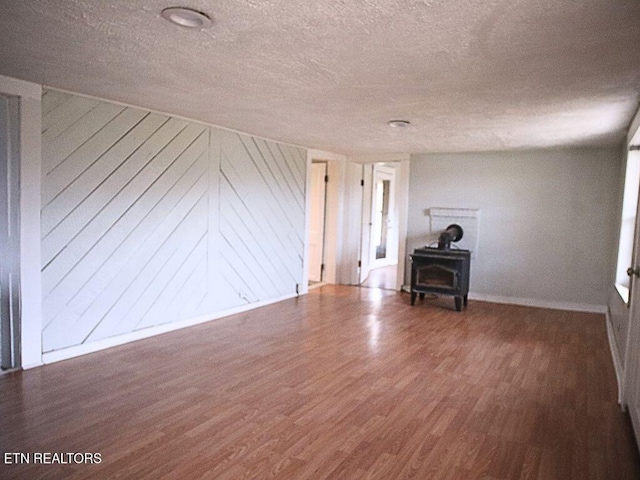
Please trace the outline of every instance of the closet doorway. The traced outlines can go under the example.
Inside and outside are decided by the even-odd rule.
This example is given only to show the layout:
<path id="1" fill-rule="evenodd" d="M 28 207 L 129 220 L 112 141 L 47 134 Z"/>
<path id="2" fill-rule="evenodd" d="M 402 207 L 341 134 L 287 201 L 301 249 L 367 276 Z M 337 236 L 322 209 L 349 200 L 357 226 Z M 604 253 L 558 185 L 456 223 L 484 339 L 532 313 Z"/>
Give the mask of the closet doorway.
<path id="1" fill-rule="evenodd" d="M 311 165 L 310 200 L 309 235 L 309 272 L 308 276 L 310 285 L 321 283 L 324 279 L 324 252 L 325 236 L 327 179 L 327 162 L 319 162 L 313 161 Z"/>

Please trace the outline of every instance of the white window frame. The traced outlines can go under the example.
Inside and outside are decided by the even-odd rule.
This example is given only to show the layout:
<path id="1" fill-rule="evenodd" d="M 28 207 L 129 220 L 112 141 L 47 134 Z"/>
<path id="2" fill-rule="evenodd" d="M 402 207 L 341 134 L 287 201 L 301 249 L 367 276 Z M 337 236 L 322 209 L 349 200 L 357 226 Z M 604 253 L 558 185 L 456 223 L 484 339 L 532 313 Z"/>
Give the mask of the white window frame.
<path id="1" fill-rule="evenodd" d="M 638 212 L 638 200 L 640 189 L 640 150 L 634 147 L 630 147 L 627 156 L 624 181 L 624 188 L 619 239 L 615 286 L 625 304 L 629 305 L 630 278 L 627 274 L 627 270 L 633 263 L 633 253 L 635 226 Z"/>

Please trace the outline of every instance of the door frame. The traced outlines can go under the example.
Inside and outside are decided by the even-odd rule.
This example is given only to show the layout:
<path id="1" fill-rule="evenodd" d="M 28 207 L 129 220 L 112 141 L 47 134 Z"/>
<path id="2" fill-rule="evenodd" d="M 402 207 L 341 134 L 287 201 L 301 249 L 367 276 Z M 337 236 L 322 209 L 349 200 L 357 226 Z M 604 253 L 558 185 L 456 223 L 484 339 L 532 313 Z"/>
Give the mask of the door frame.
<path id="1" fill-rule="evenodd" d="M 361 261 L 360 284 L 365 282 L 371 269 L 369 264 L 370 234 L 370 221 L 373 178 L 373 167 L 377 164 L 383 164 L 392 165 L 396 170 L 396 186 L 395 195 L 396 225 L 398 233 L 397 256 L 397 272 L 395 290 L 399 291 L 405 288 L 406 254 L 406 247 L 408 227 L 408 223 L 410 154 L 372 154 L 360 156 L 350 157 L 350 161 L 356 161 L 364 164 L 364 174 L 362 225 L 361 229 L 362 233 L 360 257 Z"/>
<path id="2" fill-rule="evenodd" d="M 396 187 L 398 238 L 398 271 L 396 281 L 396 291 L 404 288 L 406 245 L 407 234 L 409 177 L 410 169 L 410 155 L 401 153 L 347 156 L 321 150 L 309 149 L 307 153 L 307 193 L 309 189 L 311 160 L 327 160 L 329 181 L 327 185 L 325 239 L 325 271 L 324 282 L 331 283 L 356 285 L 360 284 L 362 269 L 366 268 L 363 261 L 362 240 L 365 230 L 361 224 L 368 215 L 363 208 L 363 200 L 366 196 L 367 187 L 363 188 L 363 168 L 374 163 L 393 163 L 397 167 Z M 306 196 L 305 244 L 303 284 L 300 293 L 308 293 L 308 227 L 310 194 Z M 366 168 L 364 168 L 364 182 L 367 183 Z"/>
<path id="3" fill-rule="evenodd" d="M 369 235 L 369 247 L 368 256 L 369 270 L 373 269 L 398 264 L 397 254 L 398 250 L 399 236 L 397 226 L 396 188 L 397 184 L 397 173 L 396 166 L 384 163 L 373 165 L 370 196 L 371 198 L 368 235 Z M 385 177 L 390 181 L 388 211 L 391 218 L 392 227 L 387 230 L 392 230 L 394 237 L 392 243 L 391 255 L 387 255 L 382 259 L 376 259 L 376 246 L 373 240 L 376 211 L 376 188 L 378 176 Z M 386 244 L 389 245 L 389 240 Z"/>
<path id="4" fill-rule="evenodd" d="M 323 165 L 324 169 L 322 209 L 322 232 L 320 262 L 321 262 L 320 269 L 320 278 L 319 282 L 323 283 L 325 279 L 325 253 L 327 222 L 327 204 L 328 182 L 328 162 L 325 160 L 313 160 L 312 158 L 310 169 L 312 170 L 314 164 L 317 165 Z M 311 266 L 311 256 L 309 250 L 309 276 L 310 278 Z M 311 241 L 311 221 L 309 224 L 309 245 Z M 313 193 L 310 187 L 310 197 L 313 197 Z M 312 186 L 312 180 L 309 185 Z M 307 281 L 311 281 L 309 277 Z"/>
<path id="5" fill-rule="evenodd" d="M 40 85 L 0 75 L 0 91 L 4 96 L 15 97 L 19 100 L 19 187 L 18 223 L 19 227 L 19 252 L 17 260 L 18 282 L 18 298 L 20 315 L 19 340 L 20 345 L 19 368 L 26 369 L 42 365 L 42 322 L 40 209 L 41 211 L 41 130 L 42 120 L 41 115 L 42 89 Z"/>
<path id="6" fill-rule="evenodd" d="M 19 174 L 20 160 L 20 104 L 19 97 L 5 95 L 0 93 L 0 171 L 0 182 L 5 186 L 0 191 L 0 216 L 7 221 L 0 222 L 0 254 L 2 258 L 0 266 L 0 369 L 7 370 L 19 368 L 21 363 L 20 350 L 20 313 L 19 290 L 20 286 L 19 265 L 20 246 L 19 227 L 19 209 L 20 181 Z"/>
<path id="7" fill-rule="evenodd" d="M 631 275 L 629 287 L 629 319 L 624 362 L 624 377 L 621 387 L 622 408 L 628 410 L 637 443 L 640 439 L 640 277 Z M 637 271 L 640 267 L 640 215 L 637 215 L 635 224 L 633 248 L 631 267 Z M 640 197 L 638 207 L 640 213 Z"/>
<path id="8" fill-rule="evenodd" d="M 628 303 L 628 326 L 624 359 L 624 366 L 622 382 L 619 386 L 622 409 L 628 411 L 638 447 L 640 448 L 640 273 L 638 273 L 640 269 L 640 195 L 637 206 L 632 255 L 630 269 L 636 273 L 630 275 Z M 627 158 L 631 151 L 640 149 L 640 127 L 637 122 L 640 117 L 640 111 L 635 117 L 627 137 Z"/>
<path id="9" fill-rule="evenodd" d="M 308 293 L 309 251 L 309 230 L 311 194 L 310 196 L 311 168 L 312 162 L 326 162 L 329 180 L 326 184 L 324 245 L 323 258 L 325 266 L 322 283 L 337 284 L 339 275 L 338 268 L 342 254 L 342 227 L 344 204 L 343 196 L 345 187 L 345 176 L 347 160 L 346 156 L 321 150 L 309 149 L 307 153 L 305 193 L 305 233 L 303 263 L 303 275 L 301 287 L 298 293 L 303 294 Z"/>

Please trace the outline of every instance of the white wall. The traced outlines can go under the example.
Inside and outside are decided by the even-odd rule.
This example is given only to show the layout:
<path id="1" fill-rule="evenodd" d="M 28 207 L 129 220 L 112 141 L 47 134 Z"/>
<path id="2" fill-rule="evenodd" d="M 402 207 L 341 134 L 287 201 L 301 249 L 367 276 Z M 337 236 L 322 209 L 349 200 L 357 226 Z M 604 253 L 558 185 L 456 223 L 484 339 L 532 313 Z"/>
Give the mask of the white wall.
<path id="1" fill-rule="evenodd" d="M 426 209 L 436 207 L 480 209 L 479 241 L 477 254 L 471 264 L 471 292 L 475 297 L 523 303 L 581 309 L 601 309 L 607 304 L 613 269 L 611 254 L 616 236 L 620 159 L 619 150 L 614 148 L 576 148 L 515 152 L 421 155 L 411 156 L 407 253 L 424 244 L 429 227 Z M 404 280 L 408 283 L 409 268 Z"/>
<path id="2" fill-rule="evenodd" d="M 42 286 L 44 352 L 49 352 L 92 343 L 172 323 L 188 322 L 192 318 L 212 318 L 217 313 L 293 296 L 303 280 L 306 170 L 306 150 L 152 112 L 48 89 L 42 100 Z"/>

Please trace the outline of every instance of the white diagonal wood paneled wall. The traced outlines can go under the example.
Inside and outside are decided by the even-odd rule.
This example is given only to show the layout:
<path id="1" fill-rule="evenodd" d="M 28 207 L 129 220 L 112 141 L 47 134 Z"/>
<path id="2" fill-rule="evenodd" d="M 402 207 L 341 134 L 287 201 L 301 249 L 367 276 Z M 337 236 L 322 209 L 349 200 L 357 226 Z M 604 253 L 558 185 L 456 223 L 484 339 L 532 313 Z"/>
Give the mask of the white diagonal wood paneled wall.
<path id="1" fill-rule="evenodd" d="M 299 149 L 282 145 L 240 134 L 222 132 L 220 136 L 221 147 L 220 212 L 220 248 L 222 283 L 240 295 L 226 295 L 221 298 L 223 308 L 234 306 L 240 301 L 250 302 L 265 298 L 279 297 L 289 293 L 292 285 L 300 282 L 304 236 L 305 153 Z"/>
<path id="2" fill-rule="evenodd" d="M 278 298 L 293 293 L 302 279 L 306 154 L 303 150 L 154 113 L 46 89 L 42 99 L 42 144 L 43 154 L 42 205 L 43 347 L 48 352 L 248 303 Z"/>

